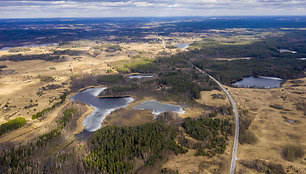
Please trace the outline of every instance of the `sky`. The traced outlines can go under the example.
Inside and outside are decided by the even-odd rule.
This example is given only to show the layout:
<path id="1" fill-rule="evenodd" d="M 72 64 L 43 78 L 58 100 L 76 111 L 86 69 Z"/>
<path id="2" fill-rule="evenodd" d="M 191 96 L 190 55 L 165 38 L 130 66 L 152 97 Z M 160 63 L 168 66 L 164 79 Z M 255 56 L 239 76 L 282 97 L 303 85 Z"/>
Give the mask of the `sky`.
<path id="1" fill-rule="evenodd" d="M 283 15 L 306 15 L 306 0 L 99 0 L 19 0 L 0 0 L 0 18 L 41 18 L 64 17 L 127 17 L 168 16 L 250 16 Z"/>

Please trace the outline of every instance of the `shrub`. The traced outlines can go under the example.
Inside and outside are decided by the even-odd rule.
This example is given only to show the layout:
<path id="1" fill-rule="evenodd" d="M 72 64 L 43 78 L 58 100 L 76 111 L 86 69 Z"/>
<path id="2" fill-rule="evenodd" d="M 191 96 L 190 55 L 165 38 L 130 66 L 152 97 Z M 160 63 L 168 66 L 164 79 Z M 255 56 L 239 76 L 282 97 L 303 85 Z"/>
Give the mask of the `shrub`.
<path id="1" fill-rule="evenodd" d="M 25 47 L 14 47 L 16 48 L 12 48 L 8 50 L 8 52 L 13 53 L 20 52 L 24 52 L 29 51 L 32 49 Z"/>
<path id="2" fill-rule="evenodd" d="M 296 109 L 304 112 L 304 115 L 306 115 L 306 103 L 304 102 L 300 102 L 296 103 Z"/>
<path id="3" fill-rule="evenodd" d="M 124 80 L 124 77 L 120 74 L 115 74 L 111 75 L 102 75 L 97 77 L 97 81 L 99 84 L 108 83 L 112 83 Z"/>
<path id="4" fill-rule="evenodd" d="M 54 61 L 60 61 L 61 59 L 61 57 L 57 55 L 47 54 L 40 54 L 32 55 L 34 54 L 29 55 L 15 54 L 13 55 L 4 55 L 0 57 L 0 61 L 6 61 L 4 60 L 14 61 L 18 61 L 33 60 L 37 60 Z"/>
<path id="5" fill-rule="evenodd" d="M 293 161 L 304 156 L 304 151 L 302 146 L 296 145 L 288 145 L 283 148 L 282 154 L 284 158 L 285 159 L 289 161 Z"/>
<path id="6" fill-rule="evenodd" d="M 254 133 L 249 130 L 242 130 L 244 131 L 240 131 L 239 134 L 239 143 L 244 144 L 255 144 L 257 142 L 257 138 Z"/>
<path id="7" fill-rule="evenodd" d="M 252 118 L 248 117 L 250 118 L 244 117 L 240 117 L 239 120 L 239 129 L 240 127 L 239 134 L 239 143 L 242 144 L 255 144 L 257 141 L 257 139 L 254 133 L 249 130 L 249 126 L 251 125 L 252 119 Z"/>
<path id="8" fill-rule="evenodd" d="M 84 52 L 80 50 L 73 50 L 67 49 L 65 50 L 56 50 L 52 53 L 55 55 L 66 55 L 75 56 L 79 56 Z"/>
<path id="9" fill-rule="evenodd" d="M 63 112 L 63 117 L 61 117 L 58 121 L 59 124 L 65 127 L 66 125 L 72 117 L 77 111 L 77 109 L 75 108 L 71 108 L 66 110 Z"/>
<path id="10" fill-rule="evenodd" d="M 154 72 L 158 70 L 160 70 L 159 69 L 156 63 L 151 59 L 140 59 L 142 60 L 133 61 L 123 65 L 124 66 L 117 66 L 115 67 L 118 71 L 123 72 L 136 72 L 143 73 Z"/>
<path id="11" fill-rule="evenodd" d="M 105 51 L 107 52 L 111 52 L 111 53 L 119 51 L 121 51 L 121 46 L 119 45 L 105 45 L 106 47 Z"/>
<path id="12" fill-rule="evenodd" d="M 51 82 L 55 80 L 52 76 L 39 76 L 41 82 L 47 82 L 45 83 L 50 82 Z"/>
<path id="13" fill-rule="evenodd" d="M 67 93 L 64 93 L 64 94 L 60 96 L 60 101 L 56 103 L 53 105 L 51 106 L 53 107 L 46 108 L 32 116 L 32 119 L 36 119 L 41 117 L 48 112 L 49 112 L 62 104 L 65 100 L 67 96 Z"/>
<path id="14" fill-rule="evenodd" d="M 282 166 L 283 165 L 277 164 L 270 162 L 269 163 L 262 160 L 258 160 L 258 159 L 256 160 L 241 160 L 240 163 L 244 166 L 251 169 L 255 169 L 257 172 L 261 172 L 260 173 L 264 171 L 265 172 L 268 174 L 285 174 L 285 172 Z"/>
<path id="15" fill-rule="evenodd" d="M 7 122 L 0 125 L 0 136 L 7 132 L 11 131 L 15 129 L 17 129 L 25 125 L 26 123 L 26 119 L 22 117 L 18 117 L 12 120 L 7 121 Z"/>

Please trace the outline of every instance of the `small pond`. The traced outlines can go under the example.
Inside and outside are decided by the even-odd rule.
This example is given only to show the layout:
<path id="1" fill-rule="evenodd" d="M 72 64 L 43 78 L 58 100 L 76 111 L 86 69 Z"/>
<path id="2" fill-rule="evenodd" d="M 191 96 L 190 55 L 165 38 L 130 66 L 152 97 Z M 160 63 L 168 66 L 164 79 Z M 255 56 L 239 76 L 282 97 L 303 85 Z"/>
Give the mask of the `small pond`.
<path id="1" fill-rule="evenodd" d="M 234 83 L 232 83 L 233 86 L 245 88 L 262 88 L 266 89 L 273 88 L 279 88 L 281 84 L 282 80 L 282 79 L 274 77 L 257 77 L 251 76 L 249 77 L 245 77 L 241 80 L 238 81 Z"/>
<path id="2" fill-rule="evenodd" d="M 103 87 L 98 87 L 96 88 L 90 88 L 83 91 L 77 94 L 70 98 L 70 100 L 75 101 L 80 101 L 84 103 L 94 107 L 95 109 L 92 113 L 84 118 L 83 123 L 84 128 L 85 126 L 85 131 L 91 132 L 95 131 L 101 127 L 101 124 L 107 115 L 108 115 L 112 112 L 118 109 L 128 106 L 134 99 L 130 97 L 114 98 L 111 97 L 107 98 L 99 98 L 97 97 L 100 93 L 101 92 L 107 88 Z"/>
<path id="3" fill-rule="evenodd" d="M 183 49 L 187 49 L 188 48 L 190 44 L 182 43 L 184 44 L 174 44 L 173 46 Z"/>
<path id="4" fill-rule="evenodd" d="M 294 51 L 286 49 L 280 49 L 280 51 L 279 49 L 280 53 L 289 53 L 296 54 L 297 52 L 298 51 Z"/>
<path id="5" fill-rule="evenodd" d="M 146 101 L 134 107 L 133 108 L 133 109 L 146 110 L 152 110 L 152 114 L 156 115 L 155 116 L 155 117 L 161 113 L 166 112 L 175 112 L 183 115 L 184 111 L 180 106 L 170 104 L 166 104 L 153 100 L 150 101 Z"/>
<path id="6" fill-rule="evenodd" d="M 137 74 L 133 75 L 129 75 L 128 78 L 131 79 L 136 79 L 147 78 L 151 78 L 154 76 L 152 75 L 146 75 Z"/>

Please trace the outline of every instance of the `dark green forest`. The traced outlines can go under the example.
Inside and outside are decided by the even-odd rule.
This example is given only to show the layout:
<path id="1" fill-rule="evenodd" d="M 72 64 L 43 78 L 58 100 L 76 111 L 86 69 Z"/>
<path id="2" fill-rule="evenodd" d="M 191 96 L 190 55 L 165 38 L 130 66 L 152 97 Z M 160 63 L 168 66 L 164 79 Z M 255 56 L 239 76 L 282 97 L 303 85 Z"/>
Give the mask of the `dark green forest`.
<path id="1" fill-rule="evenodd" d="M 147 124 L 141 126 L 133 127 L 112 127 L 108 126 L 99 130 L 93 135 L 89 141 L 89 144 L 91 153 L 85 158 L 84 162 L 88 169 L 96 172 L 119 173 L 127 173 L 132 171 L 136 172 L 138 170 L 133 166 L 134 159 L 138 158 L 145 161 L 146 165 L 154 165 L 155 158 L 162 158 L 160 152 L 165 151 L 171 151 L 176 154 L 181 153 L 185 153 L 187 150 L 176 144 L 175 140 L 177 133 L 174 129 L 159 122 Z"/>
<path id="2" fill-rule="evenodd" d="M 197 149 L 197 151 L 195 155 L 214 156 L 216 154 L 220 154 L 224 153 L 225 149 L 226 149 L 228 137 L 231 133 L 231 125 L 229 119 L 209 118 L 190 119 L 189 117 L 185 119 L 184 118 L 183 127 L 186 131 L 187 134 L 191 137 L 196 139 L 197 140 L 202 141 L 202 143 L 195 144 L 192 148 Z M 184 140 L 180 140 L 181 144 L 188 147 L 190 146 L 190 141 L 189 143 L 187 139 L 182 139 Z"/>
<path id="3" fill-rule="evenodd" d="M 269 37 L 252 42 L 218 41 L 208 38 L 203 39 L 203 41 L 194 43 L 191 50 L 187 52 L 178 55 L 193 62 L 196 66 L 212 75 L 223 83 L 229 85 L 233 82 L 241 79 L 246 76 L 265 76 L 278 77 L 284 79 L 284 80 L 300 78 L 305 76 L 306 62 L 300 58 L 306 57 L 306 42 L 305 44 L 306 35 L 305 31 L 289 31 L 283 36 L 279 36 Z M 229 61 L 215 59 L 217 58 L 249 58 L 242 60 L 233 60 Z M 281 53 L 280 49 L 296 50 L 297 54 L 286 52 Z"/>
<path id="4" fill-rule="evenodd" d="M 44 54 L 28 55 L 17 54 L 15 55 L 4 55 L 0 57 L 0 61 L 7 61 L 5 60 L 14 61 L 18 61 L 33 60 L 37 60 L 54 61 L 62 61 L 65 60 L 60 57 L 61 56 L 50 54 Z"/>

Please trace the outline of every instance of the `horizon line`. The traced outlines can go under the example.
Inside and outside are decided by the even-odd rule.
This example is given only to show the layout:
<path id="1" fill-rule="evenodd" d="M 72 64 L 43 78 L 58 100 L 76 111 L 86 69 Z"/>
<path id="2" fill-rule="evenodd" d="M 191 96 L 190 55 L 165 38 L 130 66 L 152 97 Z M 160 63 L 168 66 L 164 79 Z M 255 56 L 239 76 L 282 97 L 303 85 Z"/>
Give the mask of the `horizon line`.
<path id="1" fill-rule="evenodd" d="M 86 18 L 165 18 L 188 17 L 203 17 L 207 18 L 218 17 L 306 17 L 306 13 L 305 15 L 230 15 L 226 16 L 222 15 L 218 16 L 219 15 L 199 16 L 114 16 L 96 17 L 33 17 L 17 18 L 19 17 L 1 18 L 0 16 L 0 20 L 5 19 L 69 19 Z"/>

